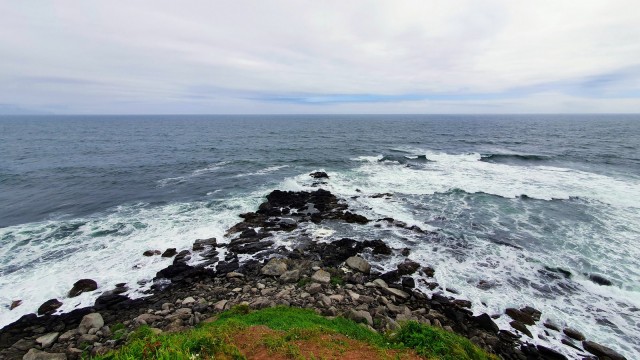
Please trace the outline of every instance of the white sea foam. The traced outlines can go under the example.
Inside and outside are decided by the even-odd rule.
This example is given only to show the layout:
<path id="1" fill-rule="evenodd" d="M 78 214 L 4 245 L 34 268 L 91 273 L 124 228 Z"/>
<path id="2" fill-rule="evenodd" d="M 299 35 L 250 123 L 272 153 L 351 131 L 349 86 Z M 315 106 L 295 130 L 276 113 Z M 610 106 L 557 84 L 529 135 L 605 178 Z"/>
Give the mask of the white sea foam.
<path id="1" fill-rule="evenodd" d="M 182 250 L 190 248 L 195 239 L 214 237 L 224 243 L 223 232 L 240 220 L 237 214 L 255 209 L 264 194 L 264 189 L 239 197 L 220 201 L 220 205 L 208 205 L 204 203 L 182 203 L 156 207 L 148 207 L 143 204 L 120 206 L 109 213 L 85 218 L 24 224 L 0 229 L 0 261 L 5 271 L 0 278 L 0 304 L 9 304 L 14 300 L 22 300 L 22 305 L 10 311 L 7 307 L 0 307 L 0 327 L 9 324 L 25 314 L 35 312 L 40 304 L 51 298 L 58 298 L 64 303 L 58 312 L 66 312 L 78 307 L 91 305 L 102 292 L 113 289 L 116 283 L 126 282 L 131 289 L 129 295 L 133 297 L 143 296 L 142 292 L 150 286 L 155 273 L 169 265 L 172 260 L 159 257 L 142 257 L 144 250 L 155 249 L 162 250 L 172 247 Z M 65 298 L 74 282 L 82 278 L 95 279 L 99 285 L 98 291 L 83 294 L 74 298 Z"/>
<path id="2" fill-rule="evenodd" d="M 186 182 L 190 179 L 196 177 L 208 174 L 216 171 L 224 167 L 229 162 L 225 161 L 221 161 L 207 166 L 204 168 L 194 170 L 190 173 L 186 175 L 176 177 L 172 177 L 163 179 L 157 181 L 157 186 L 161 188 L 163 187 L 177 185 Z"/>
<path id="3" fill-rule="evenodd" d="M 281 169 L 289 167 L 289 165 L 280 165 L 276 166 L 273 166 L 269 167 L 253 172 L 246 173 L 235 175 L 235 177 L 239 177 L 254 176 L 264 175 L 275 172 Z"/>

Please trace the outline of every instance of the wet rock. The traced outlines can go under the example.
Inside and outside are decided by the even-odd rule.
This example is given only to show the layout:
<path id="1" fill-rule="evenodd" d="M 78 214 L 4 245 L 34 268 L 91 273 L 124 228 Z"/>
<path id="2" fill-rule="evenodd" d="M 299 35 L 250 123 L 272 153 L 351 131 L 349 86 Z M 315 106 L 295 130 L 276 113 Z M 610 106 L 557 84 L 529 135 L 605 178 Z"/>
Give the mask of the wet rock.
<path id="1" fill-rule="evenodd" d="M 51 346 L 58 338 L 60 333 L 58 332 L 52 332 L 54 333 L 49 333 L 40 337 L 36 338 L 36 342 L 43 348 L 47 348 Z"/>
<path id="2" fill-rule="evenodd" d="M 400 281 L 401 277 L 397 270 L 393 270 L 388 272 L 381 275 L 380 278 L 383 280 L 387 283 L 396 283 Z"/>
<path id="3" fill-rule="evenodd" d="M 56 299 L 50 299 L 45 302 L 39 307 L 37 312 L 39 316 L 40 315 L 51 314 L 57 309 L 63 305 L 62 302 L 61 302 Z"/>
<path id="4" fill-rule="evenodd" d="M 397 265 L 397 268 L 398 274 L 403 275 L 410 275 L 414 273 L 420 268 L 420 264 L 414 261 L 407 259 L 402 263 Z"/>
<path id="5" fill-rule="evenodd" d="M 293 283 L 298 281 L 300 277 L 300 271 L 296 269 L 295 270 L 287 271 L 282 274 L 278 280 L 282 283 Z"/>
<path id="6" fill-rule="evenodd" d="M 509 323 L 513 328 L 521 332 L 531 338 L 533 338 L 533 336 L 529 329 L 526 326 L 526 325 L 519 321 L 514 320 Z"/>
<path id="7" fill-rule="evenodd" d="M 172 257 L 176 255 L 177 253 L 177 252 L 176 248 L 168 248 L 163 252 L 161 256 L 164 257 Z"/>
<path id="8" fill-rule="evenodd" d="M 563 330 L 564 334 L 573 339 L 580 341 L 582 341 L 586 339 L 584 335 L 579 331 L 575 329 L 571 328 L 566 328 Z"/>
<path id="9" fill-rule="evenodd" d="M 567 357 L 559 352 L 555 350 L 541 345 L 536 345 L 537 349 L 544 359 L 555 360 L 567 360 Z"/>
<path id="10" fill-rule="evenodd" d="M 520 310 L 513 308 L 507 308 L 505 312 L 505 313 L 513 319 L 527 325 L 533 325 L 536 323 L 535 322 L 532 316 Z"/>
<path id="11" fill-rule="evenodd" d="M 599 285 L 607 286 L 611 286 L 612 284 L 613 283 L 609 280 L 597 274 L 591 274 L 589 277 L 590 280 Z"/>
<path id="12" fill-rule="evenodd" d="M 66 360 L 67 358 L 66 354 L 62 353 L 49 353 L 33 348 L 28 351 L 22 358 L 24 360 Z"/>
<path id="13" fill-rule="evenodd" d="M 261 270 L 261 274 L 269 276 L 280 276 L 287 271 L 287 266 L 286 262 L 282 259 L 276 258 L 272 258 Z"/>
<path id="14" fill-rule="evenodd" d="M 325 178 L 329 178 L 328 174 L 326 172 L 318 171 L 316 172 L 310 173 L 309 176 L 311 176 L 313 178 L 318 179 Z"/>
<path id="15" fill-rule="evenodd" d="M 12 302 L 10 306 L 10 310 L 12 310 L 17 307 L 21 305 L 22 304 L 22 300 L 16 300 L 12 301 Z"/>
<path id="16" fill-rule="evenodd" d="M 428 277 L 431 278 L 435 275 L 435 271 L 432 267 L 426 266 L 422 268 L 422 272 Z"/>
<path id="17" fill-rule="evenodd" d="M 351 268 L 366 274 L 370 273 L 371 266 L 370 265 L 366 260 L 358 256 L 351 256 L 353 257 L 349 257 L 346 261 L 346 265 Z"/>
<path id="18" fill-rule="evenodd" d="M 392 250 L 384 241 L 377 239 L 379 240 L 367 240 L 362 242 L 363 246 L 371 248 L 374 255 L 390 255 L 392 254 Z"/>
<path id="19" fill-rule="evenodd" d="M 348 223 L 366 224 L 370 221 L 367 218 L 361 215 L 352 213 L 348 211 L 345 211 L 341 217 L 342 219 Z"/>
<path id="20" fill-rule="evenodd" d="M 192 250 L 195 251 L 200 251 L 205 249 L 205 246 L 210 246 L 214 247 L 218 244 L 216 238 L 209 238 L 207 239 L 198 239 L 193 243 Z"/>
<path id="21" fill-rule="evenodd" d="M 143 252 L 143 256 L 149 257 L 162 254 L 160 250 L 147 250 Z"/>
<path id="22" fill-rule="evenodd" d="M 553 322 L 549 319 L 548 320 L 544 322 L 543 326 L 549 329 L 560 332 L 560 327 Z"/>
<path id="23" fill-rule="evenodd" d="M 415 280 L 411 277 L 403 277 L 401 283 L 404 288 L 408 288 L 410 289 L 415 288 Z"/>
<path id="24" fill-rule="evenodd" d="M 600 358 L 608 358 L 612 360 L 626 360 L 626 357 L 625 357 L 614 350 L 605 346 L 599 344 L 591 341 L 583 341 L 582 344 L 585 350 L 592 354 L 596 355 Z"/>
<path id="25" fill-rule="evenodd" d="M 181 263 L 185 263 L 189 260 L 191 259 L 190 252 L 189 250 L 183 250 L 179 252 L 174 259 L 174 264 Z"/>
<path id="26" fill-rule="evenodd" d="M 484 313 L 483 314 L 473 317 L 473 319 L 479 327 L 492 333 L 498 333 L 499 329 L 497 325 L 488 314 Z"/>
<path id="27" fill-rule="evenodd" d="M 68 294 L 69 297 L 75 297 L 79 295 L 84 292 L 88 292 L 96 290 L 98 286 L 96 282 L 97 281 L 95 281 L 91 279 L 81 279 L 76 282 L 71 289 Z"/>
<path id="28" fill-rule="evenodd" d="M 317 271 L 311 276 L 312 281 L 322 284 L 327 284 L 331 281 L 331 277 L 330 273 L 324 270 L 321 269 Z"/>
<path id="29" fill-rule="evenodd" d="M 525 307 L 521 309 L 520 310 L 524 313 L 530 315 L 533 319 L 535 321 L 539 321 L 542 313 L 538 310 L 532 307 L 528 306 Z"/>
<path id="30" fill-rule="evenodd" d="M 104 322 L 103 318 L 100 313 L 92 313 L 84 316 L 82 319 L 78 328 L 78 334 L 87 334 L 90 329 L 99 329 L 104 326 Z"/>

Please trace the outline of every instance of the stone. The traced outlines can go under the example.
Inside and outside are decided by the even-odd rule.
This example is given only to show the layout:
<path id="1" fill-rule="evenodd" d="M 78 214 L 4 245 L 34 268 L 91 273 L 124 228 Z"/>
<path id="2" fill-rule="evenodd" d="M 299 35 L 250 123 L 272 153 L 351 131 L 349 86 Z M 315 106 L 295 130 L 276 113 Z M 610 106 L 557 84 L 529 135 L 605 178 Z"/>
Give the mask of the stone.
<path id="1" fill-rule="evenodd" d="M 507 308 L 505 312 L 508 316 L 515 320 L 527 325 L 534 325 L 535 321 L 532 316 L 520 310 L 513 308 Z"/>
<path id="2" fill-rule="evenodd" d="M 226 309 L 227 307 L 228 300 L 223 299 L 214 304 L 214 309 L 217 311 L 222 311 Z"/>
<path id="3" fill-rule="evenodd" d="M 319 301 L 326 307 L 327 307 L 331 306 L 332 302 L 332 301 L 328 296 L 324 294 L 320 294 L 319 297 Z"/>
<path id="4" fill-rule="evenodd" d="M 150 256 L 159 255 L 161 254 L 161 251 L 159 250 L 147 250 L 143 252 L 143 256 L 150 257 Z"/>
<path id="5" fill-rule="evenodd" d="M 328 174 L 326 172 L 318 171 L 316 172 L 310 173 L 309 176 L 311 176 L 313 178 L 318 179 L 325 178 L 329 178 Z"/>
<path id="6" fill-rule="evenodd" d="M 414 273 L 420 268 L 420 264 L 414 261 L 407 259 L 402 263 L 397 265 L 397 270 L 399 275 L 410 275 Z"/>
<path id="7" fill-rule="evenodd" d="M 323 284 L 327 284 L 329 283 L 331 279 L 331 274 L 326 271 L 321 269 L 321 270 L 316 271 L 311 277 L 312 281 Z"/>
<path id="8" fill-rule="evenodd" d="M 371 314 L 367 311 L 350 309 L 347 315 L 347 318 L 349 318 L 357 322 L 360 322 L 368 324 L 369 326 L 373 326 L 373 320 Z"/>
<path id="9" fill-rule="evenodd" d="M 66 354 L 62 353 L 49 353 L 39 350 L 32 348 L 23 356 L 22 360 L 66 360 L 67 358 Z"/>
<path id="10" fill-rule="evenodd" d="M 21 339 L 17 341 L 11 346 L 14 348 L 22 351 L 26 351 L 36 345 L 36 342 L 32 340 L 28 339 Z"/>
<path id="11" fill-rule="evenodd" d="M 415 288 L 415 280 L 411 277 L 403 277 L 401 283 L 404 288 L 412 289 Z"/>
<path id="12" fill-rule="evenodd" d="M 75 297 L 79 295 L 84 292 L 88 292 L 96 290 L 98 287 L 97 282 L 91 279 L 81 279 L 76 282 L 71 289 L 68 294 L 69 297 Z"/>
<path id="13" fill-rule="evenodd" d="M 595 274 L 591 274 L 589 277 L 590 280 L 599 285 L 606 286 L 611 286 L 612 284 L 613 283 L 609 280 L 599 275 Z"/>
<path id="14" fill-rule="evenodd" d="M 553 349 L 546 347 L 542 345 L 536 345 L 537 349 L 544 359 L 555 360 L 567 360 L 566 356 Z"/>
<path id="15" fill-rule="evenodd" d="M 352 269 L 356 270 L 363 273 L 368 274 L 370 273 L 371 266 L 370 265 L 366 260 L 361 257 L 357 256 L 351 256 L 353 257 L 349 257 L 346 261 L 346 265 Z"/>
<path id="16" fill-rule="evenodd" d="M 11 304 L 10 305 L 10 310 L 12 310 L 17 307 L 21 305 L 22 304 L 22 300 L 13 300 Z"/>
<path id="17" fill-rule="evenodd" d="M 387 287 L 386 288 L 382 288 L 383 293 L 394 296 L 401 299 L 406 300 L 410 298 L 410 294 L 404 291 L 398 289 Z"/>
<path id="18" fill-rule="evenodd" d="M 36 342 L 40 344 L 42 348 L 47 348 L 51 346 L 58 338 L 60 334 L 59 332 L 52 332 L 54 333 L 49 333 L 40 337 L 36 338 Z"/>
<path id="19" fill-rule="evenodd" d="M 626 360 L 627 358 L 612 349 L 594 342 L 590 341 L 583 341 L 582 344 L 585 350 L 601 358 L 608 358 L 612 360 Z"/>
<path id="20" fill-rule="evenodd" d="M 91 343 L 91 344 L 98 341 L 99 340 L 98 336 L 91 334 L 85 334 L 81 335 L 77 341 L 77 342 L 79 345 L 85 343 Z"/>
<path id="21" fill-rule="evenodd" d="M 177 252 L 176 248 L 168 248 L 163 252 L 161 256 L 164 257 L 172 257 L 176 255 L 177 253 Z"/>
<path id="22" fill-rule="evenodd" d="M 350 296 L 352 300 L 357 301 L 359 300 L 360 296 L 359 294 L 354 292 L 355 291 L 347 290 L 347 294 Z"/>
<path id="23" fill-rule="evenodd" d="M 61 302 L 56 299 L 50 299 L 45 302 L 39 307 L 37 311 L 38 315 L 52 314 L 57 309 L 63 305 L 62 302 Z"/>
<path id="24" fill-rule="evenodd" d="M 287 271 L 287 266 L 286 262 L 282 259 L 276 258 L 272 258 L 267 264 L 263 266 L 261 270 L 261 274 L 269 276 L 280 276 Z"/>
<path id="25" fill-rule="evenodd" d="M 309 285 L 307 289 L 307 292 L 312 295 L 316 294 L 322 291 L 322 285 L 318 283 L 313 283 Z"/>
<path id="26" fill-rule="evenodd" d="M 384 280 L 380 279 L 376 279 L 371 283 L 375 284 L 373 285 L 380 288 L 387 288 L 388 286 L 386 282 Z"/>
<path id="27" fill-rule="evenodd" d="M 69 340 L 77 334 L 77 329 L 72 329 L 70 330 L 69 330 L 60 335 L 58 339 L 61 342 L 65 342 Z"/>
<path id="28" fill-rule="evenodd" d="M 82 319 L 78 328 L 78 334 L 87 334 L 90 329 L 94 328 L 98 329 L 104 326 L 104 321 L 100 313 L 92 313 L 84 316 Z"/>
<path id="29" fill-rule="evenodd" d="M 146 324 L 151 325 L 153 322 L 161 320 L 163 318 L 160 316 L 148 313 L 146 313 L 140 315 L 134 319 L 135 322 L 139 324 Z"/>
<path id="30" fill-rule="evenodd" d="M 231 279 L 232 278 L 244 278 L 244 274 L 237 272 L 230 272 L 226 274 L 226 277 Z"/>
<path id="31" fill-rule="evenodd" d="M 197 301 L 192 297 L 190 296 L 182 300 L 182 305 L 189 305 L 194 303 Z"/>
<path id="32" fill-rule="evenodd" d="M 543 324 L 545 328 L 559 332 L 560 331 L 560 327 L 551 320 L 549 318 L 548 320 L 543 323 Z"/>
<path id="33" fill-rule="evenodd" d="M 489 331 L 493 333 L 498 333 L 499 329 L 497 325 L 489 315 L 485 313 L 482 314 L 474 317 L 473 318 L 480 328 Z"/>
<path id="34" fill-rule="evenodd" d="M 279 281 L 282 283 L 292 283 L 297 282 L 300 278 L 300 271 L 296 269 L 294 270 L 286 271 L 280 276 Z"/>
<path id="35" fill-rule="evenodd" d="M 581 341 L 585 340 L 587 338 L 581 332 L 575 329 L 571 328 L 565 328 L 563 331 L 565 335 L 566 335 L 571 338 L 576 340 Z"/>
<path id="36" fill-rule="evenodd" d="M 531 338 L 533 338 L 533 336 L 529 329 L 526 326 L 526 325 L 518 321 L 514 320 L 509 323 L 513 328 L 521 332 Z"/>

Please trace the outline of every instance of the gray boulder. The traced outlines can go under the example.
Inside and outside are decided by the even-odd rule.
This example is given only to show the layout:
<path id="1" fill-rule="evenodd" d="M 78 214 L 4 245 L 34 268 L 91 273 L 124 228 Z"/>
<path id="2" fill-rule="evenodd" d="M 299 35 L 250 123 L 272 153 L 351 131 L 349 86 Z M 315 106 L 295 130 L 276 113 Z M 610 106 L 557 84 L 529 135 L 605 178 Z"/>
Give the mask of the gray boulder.
<path id="1" fill-rule="evenodd" d="M 59 332 L 52 332 L 54 333 L 49 333 L 44 335 L 37 338 L 36 341 L 38 343 L 43 347 L 41 348 L 47 348 L 51 346 L 58 338 L 59 334 Z"/>
<path id="2" fill-rule="evenodd" d="M 358 256 L 351 256 L 353 257 L 349 257 L 346 261 L 346 265 L 351 268 L 358 271 L 366 274 L 370 273 L 371 266 L 370 265 L 366 260 Z"/>
<path id="3" fill-rule="evenodd" d="M 78 334 L 87 334 L 90 329 L 101 329 L 104 325 L 104 321 L 100 313 L 92 313 L 84 316 L 82 319 L 78 328 Z"/>
<path id="4" fill-rule="evenodd" d="M 287 271 L 287 265 L 283 259 L 273 258 L 261 269 L 261 274 L 269 276 L 280 276 Z"/>
<path id="5" fill-rule="evenodd" d="M 62 353 L 48 353 L 32 348 L 23 356 L 23 360 L 66 360 L 67 358 L 66 354 Z"/>
<path id="6" fill-rule="evenodd" d="M 312 281 L 323 284 L 327 284 L 331 281 L 331 277 L 330 273 L 324 270 L 321 269 L 317 271 L 311 276 Z"/>

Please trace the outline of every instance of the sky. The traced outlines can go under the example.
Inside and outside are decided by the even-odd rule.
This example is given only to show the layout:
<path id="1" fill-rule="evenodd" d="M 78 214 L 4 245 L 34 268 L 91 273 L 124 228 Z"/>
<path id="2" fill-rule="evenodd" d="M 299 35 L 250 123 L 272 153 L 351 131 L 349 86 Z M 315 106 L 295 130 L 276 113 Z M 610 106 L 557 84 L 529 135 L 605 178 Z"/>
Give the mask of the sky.
<path id="1" fill-rule="evenodd" d="M 341 1 L 243 1 L 166 1 L 162 0 L 90 1 L 0 0 L 0 114 L 197 114 L 354 113 L 640 113 L 640 3 L 636 0 L 548 0 Z"/>

